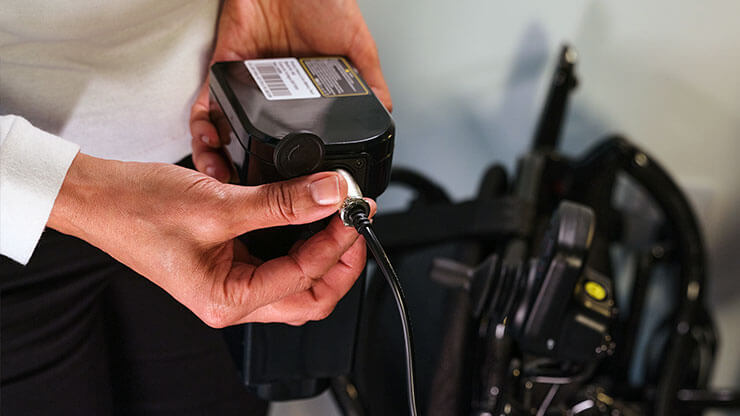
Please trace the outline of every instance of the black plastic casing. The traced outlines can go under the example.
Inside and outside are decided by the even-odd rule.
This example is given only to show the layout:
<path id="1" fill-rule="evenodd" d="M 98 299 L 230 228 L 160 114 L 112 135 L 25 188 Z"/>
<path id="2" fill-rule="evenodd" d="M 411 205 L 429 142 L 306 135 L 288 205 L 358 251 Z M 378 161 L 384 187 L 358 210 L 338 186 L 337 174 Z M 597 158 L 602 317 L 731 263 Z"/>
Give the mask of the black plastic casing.
<path id="1" fill-rule="evenodd" d="M 221 139 L 228 143 L 227 147 L 230 157 L 239 171 L 240 184 L 255 185 L 283 180 L 290 176 L 298 176 L 314 172 L 342 168 L 351 173 L 366 196 L 374 198 L 381 194 L 389 184 L 395 132 L 394 123 L 389 113 L 368 87 L 368 95 L 359 95 L 272 101 L 266 99 L 242 61 L 217 63 L 212 66 L 210 74 L 211 110 L 211 119 L 216 122 Z M 273 158 L 275 149 L 286 136 L 304 132 L 311 133 L 323 141 L 324 153 L 323 161 L 317 168 L 297 175 L 283 175 L 277 171 Z"/>
<path id="2" fill-rule="evenodd" d="M 265 96 L 242 61 L 216 63 L 210 69 L 210 116 L 216 126 L 227 155 L 233 162 L 232 182 L 248 185 L 258 185 L 316 172 L 341 168 L 351 173 L 367 197 L 378 197 L 389 184 L 395 131 L 392 117 L 367 86 L 365 95 L 342 96 L 270 101 Z M 259 396 L 268 400 L 290 400 L 318 395 L 329 385 L 329 378 L 350 373 L 352 367 L 357 328 L 364 286 L 363 276 L 337 305 L 328 318 L 298 327 L 281 324 L 248 324 L 227 331 L 227 339 L 237 364 L 241 368 L 245 384 Z M 305 226 L 281 227 L 253 232 L 242 237 L 252 254 L 267 259 L 284 255 L 297 240 L 305 238 L 324 227 L 325 221 Z M 354 75 L 364 83 L 355 70 Z"/>
<path id="3" fill-rule="evenodd" d="M 532 262 L 527 277 L 528 281 L 517 308 L 509 322 L 510 333 L 517 339 L 522 350 L 536 355 L 587 363 L 608 349 L 600 347 L 604 344 L 614 312 L 613 287 L 611 279 L 586 266 L 595 230 L 595 214 L 591 208 L 568 201 L 563 201 L 554 215 L 542 241 L 537 260 Z M 585 293 L 584 284 L 589 281 L 597 282 L 605 291 L 604 299 L 595 299 Z"/>

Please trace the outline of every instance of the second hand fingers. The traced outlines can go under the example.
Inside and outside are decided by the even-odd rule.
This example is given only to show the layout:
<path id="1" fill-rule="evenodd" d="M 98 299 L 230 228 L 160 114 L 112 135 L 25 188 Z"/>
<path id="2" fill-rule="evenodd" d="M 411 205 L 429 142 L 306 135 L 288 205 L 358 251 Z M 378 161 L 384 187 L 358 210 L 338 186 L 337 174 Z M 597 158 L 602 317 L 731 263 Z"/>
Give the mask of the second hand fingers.
<path id="1" fill-rule="evenodd" d="M 197 138 L 192 138 L 192 155 L 193 163 L 197 170 L 222 182 L 228 182 L 231 177 L 231 171 L 229 164 L 221 150 L 210 147 Z"/>
<path id="2" fill-rule="evenodd" d="M 349 57 L 357 67 L 377 97 L 391 113 L 393 109 L 392 101 L 388 87 L 381 70 L 379 57 L 375 43 L 366 26 L 361 29 L 359 34 L 355 39 L 355 44 L 350 50 Z"/>
<path id="3" fill-rule="evenodd" d="M 282 322 L 294 325 L 301 325 L 308 321 L 324 319 L 331 313 L 338 302 L 353 286 L 364 267 L 365 254 L 364 241 L 361 237 L 354 244 L 342 257 L 342 260 L 330 269 L 322 279 L 317 280 L 315 285 L 310 288 L 259 308 L 244 317 L 240 323 L 255 322 L 269 323 L 274 322 Z"/>
<path id="4" fill-rule="evenodd" d="M 192 138 L 212 147 L 218 147 L 220 144 L 217 131 L 210 119 L 209 110 L 210 103 L 209 100 L 209 94 L 208 77 L 202 86 L 194 103 L 191 109 L 190 120 L 190 127 Z"/>
<path id="5" fill-rule="evenodd" d="M 332 267 L 336 265 L 340 258 L 355 242 L 359 237 L 355 230 L 344 226 L 338 217 L 333 217 L 327 228 L 314 235 L 296 249 L 294 253 L 268 261 L 253 270 L 235 267 L 227 280 L 235 283 L 239 286 L 229 288 L 229 291 L 236 291 L 237 304 L 244 305 L 243 313 L 239 320 L 252 312 L 257 308 L 269 304 L 296 293 L 304 291 L 312 286 L 316 280 L 325 275 Z M 248 271 L 250 275 L 246 278 L 240 275 L 240 271 Z"/>
<path id="6" fill-rule="evenodd" d="M 221 145 L 217 131 L 210 118 L 209 111 L 209 94 L 208 81 L 206 81 L 199 92 L 197 97 L 191 109 L 190 124 L 192 139 L 191 145 L 193 162 L 197 170 L 217 179 L 222 182 L 228 182 L 231 177 L 231 170 L 228 162 L 220 149 Z"/>
<path id="7" fill-rule="evenodd" d="M 360 236 L 355 242 L 352 247 L 343 254 L 339 262 L 311 287 L 315 297 L 317 300 L 336 304 L 351 288 L 364 267 L 366 258 L 365 240 Z"/>

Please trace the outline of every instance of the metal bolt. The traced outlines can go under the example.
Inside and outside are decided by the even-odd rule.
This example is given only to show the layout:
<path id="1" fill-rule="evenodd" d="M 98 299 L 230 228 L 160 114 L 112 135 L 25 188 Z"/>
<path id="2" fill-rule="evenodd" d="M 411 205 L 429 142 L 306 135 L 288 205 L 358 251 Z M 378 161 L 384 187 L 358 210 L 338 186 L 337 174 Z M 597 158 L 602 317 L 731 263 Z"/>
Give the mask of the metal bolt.
<path id="1" fill-rule="evenodd" d="M 635 155 L 634 160 L 637 165 L 641 167 L 643 167 L 648 163 L 648 159 L 646 155 L 645 154 L 640 152 Z"/>
<path id="2" fill-rule="evenodd" d="M 578 56 L 578 55 L 575 49 L 571 47 L 568 47 L 565 53 L 565 58 L 567 62 L 573 64 L 577 62 Z"/>

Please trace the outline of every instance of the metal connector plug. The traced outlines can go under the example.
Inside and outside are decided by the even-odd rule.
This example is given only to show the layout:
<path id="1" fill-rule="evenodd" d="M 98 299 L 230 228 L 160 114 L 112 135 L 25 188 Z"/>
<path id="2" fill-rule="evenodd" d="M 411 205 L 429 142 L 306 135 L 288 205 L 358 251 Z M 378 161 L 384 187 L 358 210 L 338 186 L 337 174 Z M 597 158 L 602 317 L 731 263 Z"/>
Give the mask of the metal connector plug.
<path id="1" fill-rule="evenodd" d="M 357 213 L 364 213 L 365 217 L 370 216 L 370 206 L 367 201 L 364 200 L 359 186 L 350 173 L 342 169 L 336 169 L 335 171 L 341 175 L 346 181 L 348 188 L 347 196 L 339 210 L 341 219 L 345 226 L 355 227 L 353 220 Z"/>

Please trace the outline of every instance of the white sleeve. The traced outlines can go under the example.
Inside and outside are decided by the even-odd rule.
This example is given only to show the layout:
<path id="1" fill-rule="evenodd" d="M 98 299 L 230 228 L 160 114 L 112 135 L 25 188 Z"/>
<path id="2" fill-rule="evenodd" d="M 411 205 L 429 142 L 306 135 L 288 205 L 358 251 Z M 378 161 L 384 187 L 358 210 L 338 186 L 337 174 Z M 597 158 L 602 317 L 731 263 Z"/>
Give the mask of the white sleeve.
<path id="1" fill-rule="evenodd" d="M 22 264 L 27 264 L 44 229 L 54 203 L 70 165 L 79 151 L 79 146 L 36 128 L 22 117 L 3 114 L 0 118 L 0 253 Z"/>

